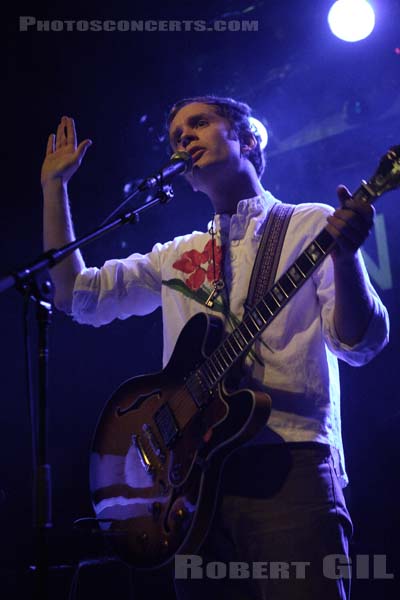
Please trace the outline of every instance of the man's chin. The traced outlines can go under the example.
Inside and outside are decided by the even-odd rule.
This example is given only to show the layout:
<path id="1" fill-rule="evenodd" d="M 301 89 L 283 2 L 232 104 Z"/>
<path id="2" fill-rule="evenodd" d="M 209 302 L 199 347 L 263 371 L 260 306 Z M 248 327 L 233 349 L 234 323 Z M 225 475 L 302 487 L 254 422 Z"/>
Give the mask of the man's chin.
<path id="1" fill-rule="evenodd" d="M 210 158 L 206 156 L 202 156 L 197 162 L 195 162 L 193 166 L 189 175 L 195 178 L 207 177 L 212 174 L 214 170 L 218 168 L 219 164 L 217 160 Z"/>
<path id="2" fill-rule="evenodd" d="M 202 191 L 206 193 L 212 185 L 219 173 L 222 165 L 220 161 L 206 157 L 205 158 L 201 157 L 193 166 L 191 172 L 183 175 L 190 184 L 194 191 Z"/>

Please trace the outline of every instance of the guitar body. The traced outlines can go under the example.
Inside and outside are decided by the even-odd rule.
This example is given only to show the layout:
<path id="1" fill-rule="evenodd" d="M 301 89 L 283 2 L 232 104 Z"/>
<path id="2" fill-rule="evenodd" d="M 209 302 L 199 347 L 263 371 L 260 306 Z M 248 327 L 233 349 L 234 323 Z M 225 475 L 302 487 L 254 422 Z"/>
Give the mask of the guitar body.
<path id="1" fill-rule="evenodd" d="M 130 379 L 118 388 L 103 410 L 94 437 L 90 460 L 90 483 L 93 506 L 101 527 L 108 535 L 117 554 L 126 562 L 140 568 L 157 568 L 169 562 L 176 553 L 194 553 L 206 536 L 215 507 L 221 469 L 228 455 L 265 426 L 270 412 L 271 402 L 267 395 L 245 389 L 229 394 L 222 380 L 211 390 L 193 393 L 193 387 L 186 384 L 191 373 L 195 372 L 221 341 L 223 333 L 222 322 L 218 319 L 199 312 L 188 322 L 182 331 L 170 361 L 163 371 Z"/>

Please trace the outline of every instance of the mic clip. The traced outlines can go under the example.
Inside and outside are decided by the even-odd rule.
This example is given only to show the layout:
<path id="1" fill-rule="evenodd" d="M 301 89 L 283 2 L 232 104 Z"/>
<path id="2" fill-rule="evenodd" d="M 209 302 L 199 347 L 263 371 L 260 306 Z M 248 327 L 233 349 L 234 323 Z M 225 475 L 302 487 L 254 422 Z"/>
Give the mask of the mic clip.
<path id="1" fill-rule="evenodd" d="M 161 188 L 161 185 L 153 196 L 158 198 L 161 204 L 165 204 L 169 202 L 174 196 L 174 192 L 172 186 L 168 184 L 164 184 Z"/>

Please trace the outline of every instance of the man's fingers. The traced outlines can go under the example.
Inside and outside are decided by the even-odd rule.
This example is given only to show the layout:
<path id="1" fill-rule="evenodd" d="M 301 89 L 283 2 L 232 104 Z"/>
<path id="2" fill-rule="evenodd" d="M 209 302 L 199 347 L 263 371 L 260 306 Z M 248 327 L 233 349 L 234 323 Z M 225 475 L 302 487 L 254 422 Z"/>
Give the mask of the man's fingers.
<path id="1" fill-rule="evenodd" d="M 62 141 L 64 134 L 63 128 L 64 130 L 63 122 L 61 121 L 58 126 L 57 128 L 56 137 L 56 149 L 59 149 L 62 145 Z"/>
<path id="2" fill-rule="evenodd" d="M 337 188 L 337 195 L 338 195 L 341 202 L 344 201 L 348 200 L 352 198 L 352 196 L 350 192 L 347 187 L 342 184 L 340 184 Z"/>
<path id="3" fill-rule="evenodd" d="M 337 221 L 335 225 L 344 227 L 347 226 L 353 227 L 357 229 L 362 229 L 366 227 L 370 228 L 373 224 L 375 212 L 374 207 L 366 205 L 368 206 L 357 206 L 351 209 L 341 208 L 337 209 L 332 215 L 328 217 L 328 221 Z"/>
<path id="4" fill-rule="evenodd" d="M 55 134 L 50 134 L 47 143 L 46 152 L 46 156 L 53 153 L 55 149 Z"/>
<path id="5" fill-rule="evenodd" d="M 333 216 L 329 216 L 327 220 L 329 224 L 329 230 L 336 238 L 340 236 L 359 239 L 367 237 L 369 233 L 370 229 L 366 223 L 360 222 L 360 220 L 356 220 L 352 222 L 346 222 L 341 219 L 336 218 Z"/>
<path id="6" fill-rule="evenodd" d="M 355 250 L 363 244 L 369 235 L 373 222 L 373 210 L 367 210 L 363 206 L 361 211 L 350 210 L 345 208 L 341 209 L 337 209 L 333 215 L 328 216 L 328 230 L 342 247 L 347 247 L 348 249 Z"/>
<path id="7" fill-rule="evenodd" d="M 67 145 L 67 135 L 66 130 L 68 125 L 67 118 L 68 117 L 62 117 L 57 129 L 56 144 L 56 149 L 58 149 L 63 146 Z"/>
<path id="8" fill-rule="evenodd" d="M 74 119 L 72 118 L 65 117 L 66 121 L 67 141 L 68 144 L 72 144 L 75 148 L 76 147 L 77 139 L 75 126 Z"/>
<path id="9" fill-rule="evenodd" d="M 87 149 L 92 145 L 92 141 L 90 139 L 86 139 L 80 143 L 77 149 L 78 156 L 79 162 L 81 161 L 86 153 Z"/>
<path id="10" fill-rule="evenodd" d="M 57 128 L 57 131 L 51 146 L 49 138 L 47 149 L 47 154 L 48 154 L 65 146 L 72 146 L 74 152 L 77 148 L 77 139 L 74 119 L 66 116 L 63 116 Z M 79 145 L 78 156 L 84 157 L 83 156 L 91 142 L 90 140 L 86 140 Z"/>
<path id="11" fill-rule="evenodd" d="M 328 225 L 327 229 L 335 239 L 339 247 L 348 251 L 349 251 L 353 254 L 359 249 L 368 237 L 368 232 L 363 233 L 358 231 L 351 231 L 353 232 L 344 231 L 338 232 L 338 230 L 330 225 Z"/>

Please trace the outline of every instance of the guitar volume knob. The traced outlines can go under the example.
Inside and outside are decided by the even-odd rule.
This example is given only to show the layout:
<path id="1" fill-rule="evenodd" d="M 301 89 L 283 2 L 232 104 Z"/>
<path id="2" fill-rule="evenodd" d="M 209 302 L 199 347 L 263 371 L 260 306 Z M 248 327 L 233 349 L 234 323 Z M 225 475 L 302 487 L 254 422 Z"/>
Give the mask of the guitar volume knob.
<path id="1" fill-rule="evenodd" d="M 180 508 L 176 510 L 174 516 L 175 520 L 180 521 L 181 521 L 185 518 L 186 514 L 186 510 L 182 508 Z"/>

